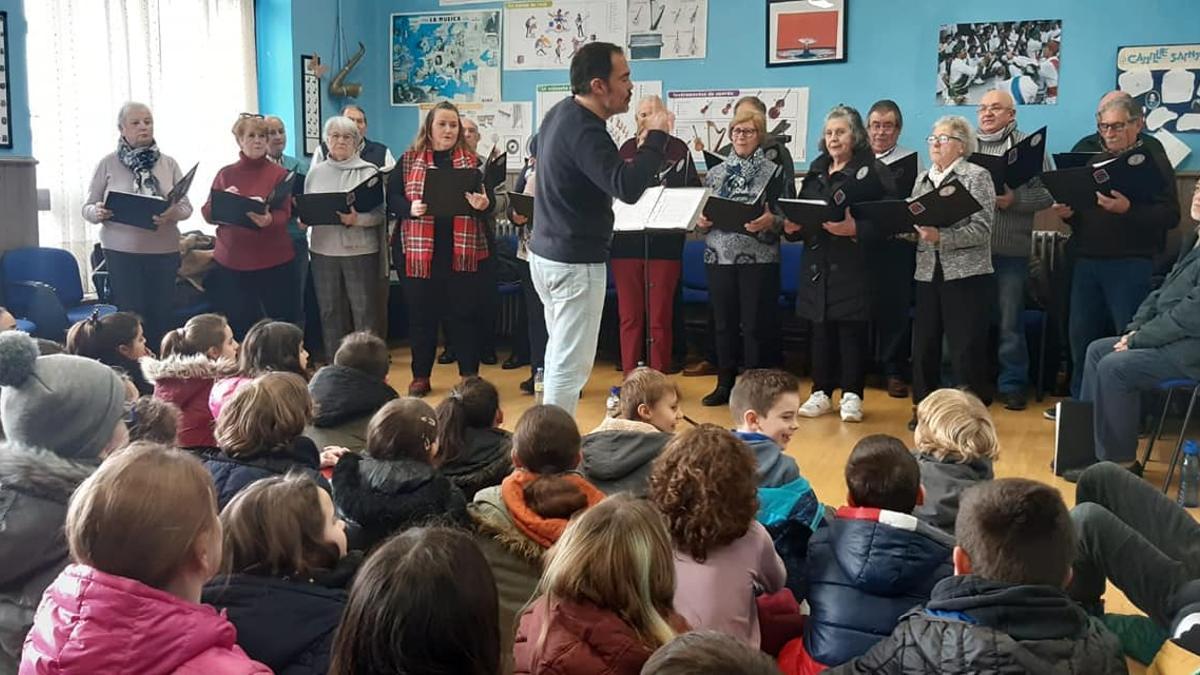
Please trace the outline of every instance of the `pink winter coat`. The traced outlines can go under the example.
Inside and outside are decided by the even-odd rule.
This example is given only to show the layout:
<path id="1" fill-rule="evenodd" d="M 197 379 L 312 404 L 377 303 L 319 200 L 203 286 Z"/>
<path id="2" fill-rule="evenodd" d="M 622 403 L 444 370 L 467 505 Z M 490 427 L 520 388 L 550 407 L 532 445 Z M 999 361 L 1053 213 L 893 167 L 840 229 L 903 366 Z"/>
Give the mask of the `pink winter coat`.
<path id="1" fill-rule="evenodd" d="M 120 674 L 161 675 L 270 675 L 270 668 L 250 659 L 236 644 L 236 630 L 229 621 L 210 606 L 188 602 L 128 578 L 107 574 L 86 565 L 69 565 L 46 591 L 36 615 L 34 625 L 25 641 L 19 673 L 23 675 Z"/>
<path id="2" fill-rule="evenodd" d="M 218 419 L 222 409 L 242 386 L 254 380 L 254 378 L 239 375 L 218 380 L 212 385 L 208 400 L 209 409 L 214 420 Z"/>

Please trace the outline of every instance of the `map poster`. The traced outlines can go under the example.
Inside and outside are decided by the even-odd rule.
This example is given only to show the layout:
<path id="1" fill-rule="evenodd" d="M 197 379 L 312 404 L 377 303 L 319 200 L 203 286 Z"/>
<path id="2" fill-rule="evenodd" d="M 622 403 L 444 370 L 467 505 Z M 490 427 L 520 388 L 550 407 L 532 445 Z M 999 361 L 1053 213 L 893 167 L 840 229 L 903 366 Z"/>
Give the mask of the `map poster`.
<path id="1" fill-rule="evenodd" d="M 504 7 L 504 69 L 509 70 L 567 70 L 576 51 L 589 42 L 602 41 L 622 45 L 626 43 L 626 0 L 544 0 L 527 2 L 509 2 Z"/>
<path id="2" fill-rule="evenodd" d="M 713 90 L 692 90 L 670 91 L 667 96 L 668 109 L 675 115 L 675 135 L 689 144 L 698 166 L 705 166 L 703 156 L 695 141 L 699 140 L 704 149 L 721 154 L 730 143 L 728 128 L 733 118 L 734 108 L 738 99 L 744 96 L 756 96 L 767 106 L 766 125 L 768 133 L 790 139 L 785 143 L 795 162 L 806 163 L 807 128 L 809 91 L 804 87 L 783 89 L 775 88 Z"/>
<path id="3" fill-rule="evenodd" d="M 462 117 L 469 118 L 476 122 L 479 129 L 480 139 L 476 152 L 481 156 L 488 157 L 498 145 L 500 150 L 507 153 L 507 168 L 511 170 L 520 170 L 523 166 L 528 143 L 533 131 L 533 102 L 520 102 L 470 103 L 456 104 Z M 436 103 L 420 104 L 421 119 Z"/>
<path id="4" fill-rule="evenodd" d="M 500 37 L 501 14 L 499 10 L 483 10 L 439 13 L 391 14 L 391 105 L 400 106 L 447 100 L 457 103 L 500 101 L 501 80 Z"/>
<path id="5" fill-rule="evenodd" d="M 636 109 L 639 101 L 645 96 L 652 95 L 662 97 L 663 85 L 661 81 L 642 81 L 633 83 L 634 88 L 629 111 L 612 117 L 607 122 L 608 130 L 618 148 L 625 142 L 636 135 Z M 560 101 L 570 96 L 570 86 L 565 84 L 552 85 L 538 85 L 536 90 L 537 118 L 539 126 L 547 111 Z"/>
<path id="6" fill-rule="evenodd" d="M 628 0 L 628 52 L 631 60 L 678 59 L 706 58 L 706 49 L 708 0 Z"/>

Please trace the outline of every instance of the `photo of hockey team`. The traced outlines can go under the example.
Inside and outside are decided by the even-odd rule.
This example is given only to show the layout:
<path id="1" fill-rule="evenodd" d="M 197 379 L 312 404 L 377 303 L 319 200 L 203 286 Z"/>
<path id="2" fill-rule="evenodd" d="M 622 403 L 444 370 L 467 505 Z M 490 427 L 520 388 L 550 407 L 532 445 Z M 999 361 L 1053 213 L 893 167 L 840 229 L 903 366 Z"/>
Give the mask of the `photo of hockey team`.
<path id="1" fill-rule="evenodd" d="M 1009 91 L 1018 104 L 1056 104 L 1061 52 L 1062 20 L 1030 20 L 1028 21 L 946 24 L 940 27 L 937 70 L 937 102 L 941 105 L 975 105 L 988 90 L 998 89 Z"/>

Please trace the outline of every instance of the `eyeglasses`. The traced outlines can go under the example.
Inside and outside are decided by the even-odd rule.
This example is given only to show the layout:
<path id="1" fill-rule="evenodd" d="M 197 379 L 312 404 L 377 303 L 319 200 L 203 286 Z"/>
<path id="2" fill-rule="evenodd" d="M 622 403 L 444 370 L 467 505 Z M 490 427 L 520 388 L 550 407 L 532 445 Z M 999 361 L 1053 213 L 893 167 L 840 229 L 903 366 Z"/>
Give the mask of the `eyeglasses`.
<path id="1" fill-rule="evenodd" d="M 871 122 L 869 125 L 869 129 L 875 131 L 890 131 L 896 129 L 897 125 L 892 122 Z"/>
<path id="2" fill-rule="evenodd" d="M 929 144 L 945 144 L 952 140 L 958 141 L 962 143 L 965 143 L 964 139 L 958 136 L 943 134 L 939 134 L 937 135 L 931 135 L 926 138 L 926 142 Z"/>
<path id="3" fill-rule="evenodd" d="M 749 128 L 751 129 L 743 128 L 735 128 L 730 130 L 730 136 L 750 136 L 757 135 L 758 131 L 757 129 Z"/>
<path id="4" fill-rule="evenodd" d="M 264 115 L 256 113 L 243 112 L 239 114 L 239 119 L 246 119 L 250 118 L 255 119 L 264 119 Z"/>
<path id="5" fill-rule="evenodd" d="M 989 112 L 993 113 L 997 113 L 1008 110 L 1013 110 L 1009 107 L 1001 104 L 994 104 L 990 105 L 979 105 L 977 108 L 977 112 L 981 114 Z"/>
<path id="6" fill-rule="evenodd" d="M 1128 122 L 1120 122 L 1116 123 L 1097 123 L 1097 128 L 1100 133 L 1109 133 L 1107 132 L 1118 133 L 1124 131 L 1128 124 Z"/>

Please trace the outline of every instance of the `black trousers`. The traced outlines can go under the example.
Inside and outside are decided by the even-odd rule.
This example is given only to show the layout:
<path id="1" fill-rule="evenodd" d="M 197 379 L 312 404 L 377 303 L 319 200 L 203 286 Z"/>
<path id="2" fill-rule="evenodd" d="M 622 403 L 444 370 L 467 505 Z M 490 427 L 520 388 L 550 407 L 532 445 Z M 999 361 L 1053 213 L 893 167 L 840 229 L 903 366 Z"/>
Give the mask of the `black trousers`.
<path id="1" fill-rule="evenodd" d="M 464 377 L 478 374 L 482 336 L 478 328 L 488 283 L 487 275 L 480 272 L 437 272 L 429 279 L 406 277 L 403 281 L 412 345 L 412 373 L 414 378 L 430 378 L 436 354 L 439 321 L 446 320 L 454 337 L 454 346 L 460 375 Z"/>
<path id="2" fill-rule="evenodd" d="M 544 360 L 548 337 L 543 304 L 534 286 L 531 276 L 530 267 L 527 261 L 521 261 L 521 283 L 524 301 L 522 305 L 524 312 L 525 329 L 527 334 L 528 354 L 532 374 L 536 374 L 537 368 L 544 368 Z"/>
<path id="3" fill-rule="evenodd" d="M 869 272 L 868 281 L 870 285 L 872 302 L 872 313 L 877 341 L 877 356 L 885 376 L 908 380 L 912 347 L 912 315 L 915 260 L 915 245 L 904 240 L 888 240 L 864 247 Z"/>
<path id="4" fill-rule="evenodd" d="M 772 345 L 778 344 L 778 301 L 780 290 L 780 268 L 778 263 L 759 263 L 761 264 L 706 265 L 706 269 L 715 327 L 715 340 L 719 370 L 718 385 L 732 386 L 737 372 L 739 331 L 741 340 L 743 365 L 748 369 L 770 366 L 769 353 Z"/>
<path id="5" fill-rule="evenodd" d="M 989 331 L 994 293 L 992 274 L 979 275 L 946 282 L 939 264 L 930 282 L 917 281 L 913 350 L 913 402 L 918 403 L 940 386 L 943 335 L 947 342 L 952 370 L 957 383 L 966 387 L 982 400 L 985 405 L 990 405 L 994 392 L 994 379 L 990 375 Z"/>
<path id="6" fill-rule="evenodd" d="M 496 337 L 496 321 L 499 309 L 500 299 L 498 290 L 495 258 L 494 254 L 479 262 L 478 272 L 486 277 L 487 283 L 485 287 L 474 330 L 479 331 L 479 354 L 495 353 Z M 457 337 L 454 333 L 452 323 L 447 315 L 440 324 L 443 332 L 444 348 L 456 355 Z"/>
<path id="7" fill-rule="evenodd" d="M 301 295 L 295 285 L 297 281 L 294 266 L 290 261 L 270 268 L 251 271 L 240 271 L 227 268 L 215 262 L 206 280 L 208 290 L 218 311 L 225 316 L 236 338 L 240 341 L 252 325 L 263 318 L 294 323 L 299 320 Z"/>
<path id="8" fill-rule="evenodd" d="M 813 391 L 822 391 L 831 397 L 836 389 L 863 397 L 868 359 L 868 323 L 864 321 L 813 321 L 811 334 Z"/>
<path id="9" fill-rule="evenodd" d="M 120 310 L 136 313 L 142 318 L 145 337 L 150 348 L 157 352 L 164 334 L 174 328 L 173 304 L 176 275 L 180 265 L 179 253 L 155 254 L 136 254 L 105 249 L 104 254 L 114 303 Z"/>

